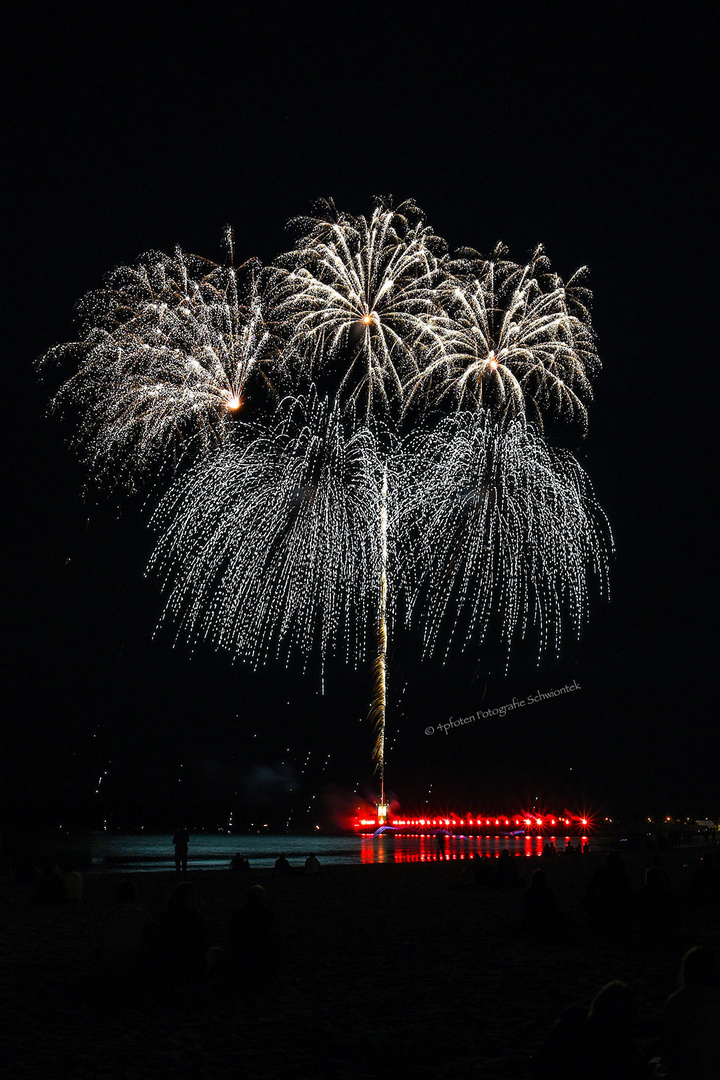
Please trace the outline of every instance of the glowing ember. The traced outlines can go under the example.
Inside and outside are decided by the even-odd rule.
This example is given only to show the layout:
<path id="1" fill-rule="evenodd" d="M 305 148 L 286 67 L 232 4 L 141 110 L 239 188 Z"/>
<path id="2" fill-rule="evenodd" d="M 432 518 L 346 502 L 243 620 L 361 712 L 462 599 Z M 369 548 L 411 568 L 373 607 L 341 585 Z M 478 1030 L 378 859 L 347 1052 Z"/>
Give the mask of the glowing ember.
<path id="1" fill-rule="evenodd" d="M 242 400 L 240 396 L 236 394 L 228 398 L 226 402 L 226 408 L 231 411 L 235 411 L 239 409 L 242 403 Z"/>
<path id="2" fill-rule="evenodd" d="M 362 318 L 362 323 L 366 325 L 371 325 L 373 321 L 372 316 L 368 314 L 364 314 Z"/>

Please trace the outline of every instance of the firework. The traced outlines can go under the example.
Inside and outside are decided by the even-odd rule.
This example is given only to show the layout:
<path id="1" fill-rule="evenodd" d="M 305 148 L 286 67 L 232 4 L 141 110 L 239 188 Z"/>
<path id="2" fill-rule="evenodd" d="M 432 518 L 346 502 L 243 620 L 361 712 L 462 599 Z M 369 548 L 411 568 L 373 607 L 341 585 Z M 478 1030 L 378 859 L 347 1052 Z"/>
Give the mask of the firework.
<path id="1" fill-rule="evenodd" d="M 338 409 L 313 393 L 306 399 L 284 399 L 271 422 L 240 431 L 234 445 L 200 461 L 187 475 L 179 479 L 160 504 L 154 520 L 161 535 L 151 564 L 165 582 L 167 613 L 186 637 L 207 637 L 219 647 L 256 666 L 295 653 L 303 656 L 336 654 L 353 663 L 361 662 L 372 647 L 372 630 L 381 597 L 383 552 L 377 513 L 382 496 L 383 468 L 374 434 L 364 427 L 350 433 Z"/>
<path id="2" fill-rule="evenodd" d="M 142 256 L 134 267 L 116 267 L 100 290 L 90 293 L 80 302 L 81 340 L 51 350 L 40 362 L 72 360 L 77 369 L 60 388 L 52 404 L 77 411 L 80 418 L 77 440 L 92 476 L 133 486 L 139 476 L 226 444 L 235 416 L 241 412 L 248 387 L 254 382 L 270 383 L 278 360 L 277 345 L 268 325 L 262 298 L 260 265 L 252 261 L 239 269 L 215 265 L 177 250 L 173 256 L 151 253 Z"/>
<path id="3" fill-rule="evenodd" d="M 434 429 L 411 436 L 406 445 L 403 461 L 405 497 L 400 507 L 398 546 L 416 551 L 418 576 L 413 613 L 423 629 L 426 652 L 446 653 L 461 629 L 466 642 L 483 640 L 494 626 L 509 651 L 515 639 L 525 637 L 531 627 L 537 630 L 539 655 L 549 648 L 560 649 L 564 617 L 577 632 L 587 618 L 589 578 L 596 577 L 601 587 L 607 584 L 607 555 L 612 543 L 606 521 L 594 500 L 588 479 L 570 453 L 554 451 L 522 418 L 500 424 L 484 412 L 444 417 Z"/>
<path id="4" fill-rule="evenodd" d="M 292 252 L 282 258 L 275 284 L 275 314 L 290 330 L 290 348 L 298 360 L 298 377 L 310 380 L 332 376 L 333 368 L 338 396 L 354 407 L 366 423 L 379 414 L 392 415 L 401 409 L 406 383 L 418 373 L 416 357 L 422 345 L 434 341 L 435 327 L 441 315 L 438 286 L 442 280 L 445 245 L 424 222 L 422 212 L 411 202 L 394 209 L 384 201 L 378 204 L 369 219 L 337 212 L 332 202 L 326 202 L 317 218 L 297 219 L 305 234 Z"/>
<path id="5" fill-rule="evenodd" d="M 504 416 L 526 415 L 541 423 L 544 412 L 578 420 L 584 430 L 587 425 L 587 403 L 591 396 L 590 377 L 599 366 L 588 310 L 589 293 L 583 284 L 585 270 L 580 268 L 566 284 L 553 272 L 541 246 L 536 249 L 527 265 L 517 265 L 507 260 L 507 248 L 498 244 L 489 260 L 470 253 L 453 264 L 454 273 L 446 277 L 439 290 L 445 318 L 436 324 L 434 336 L 426 342 L 424 360 L 409 389 L 408 400 L 420 394 L 430 403 L 462 409 L 483 408 Z"/>
<path id="6" fill-rule="evenodd" d="M 384 777 L 386 716 L 387 696 L 387 646 L 388 642 L 387 619 L 388 555 L 388 469 L 385 465 L 379 503 L 378 527 L 380 544 L 380 592 L 378 608 L 377 637 L 377 655 L 374 666 L 375 688 L 370 713 L 370 718 L 376 728 L 376 740 L 374 756 L 379 768 L 381 779 L 380 805 L 385 805 Z"/>
<path id="7" fill-rule="evenodd" d="M 591 379 L 599 365 L 581 270 L 564 285 L 539 247 L 525 266 L 511 262 L 501 245 L 486 259 L 468 250 L 453 262 L 415 204 L 379 201 L 369 218 L 345 214 L 326 201 L 315 217 L 298 220 L 302 238 L 266 272 L 254 259 L 235 270 L 184 254 L 147 254 L 133 267 L 120 267 L 80 304 L 81 340 L 52 350 L 43 359 L 76 365 L 53 401 L 79 414 L 78 442 L 93 476 L 131 485 L 143 474 L 177 473 L 152 519 L 159 536 L 150 566 L 163 582 L 166 616 L 190 640 L 204 637 L 251 665 L 334 654 L 355 665 L 374 655 L 373 719 L 383 807 L 388 637 L 401 614 L 421 626 L 425 652 L 445 655 L 461 633 L 466 646 L 496 634 L 510 655 L 514 641 L 536 631 L 539 653 L 561 645 L 564 624 L 577 632 L 587 618 L 589 585 L 594 578 L 605 589 L 611 536 L 584 472 L 570 454 L 550 449 L 541 432 L 543 416 L 556 415 L 586 425 Z M 252 423 L 243 408 L 251 395 L 256 398 Z"/>

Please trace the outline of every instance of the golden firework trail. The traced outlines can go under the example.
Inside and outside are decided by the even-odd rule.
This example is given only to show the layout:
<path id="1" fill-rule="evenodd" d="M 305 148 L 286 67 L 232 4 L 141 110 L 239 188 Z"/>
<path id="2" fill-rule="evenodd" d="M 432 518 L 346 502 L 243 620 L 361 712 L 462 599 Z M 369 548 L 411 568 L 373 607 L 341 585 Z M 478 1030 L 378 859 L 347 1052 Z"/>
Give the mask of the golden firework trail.
<path id="1" fill-rule="evenodd" d="M 370 718 L 374 725 L 376 735 L 373 756 L 380 774 L 381 789 L 380 804 L 385 805 L 384 777 L 387 674 L 387 562 L 388 548 L 387 497 L 388 491 L 387 466 L 385 464 L 381 491 L 379 520 L 380 530 L 380 591 L 377 630 L 377 655 L 374 665 L 374 693 L 370 713 Z"/>

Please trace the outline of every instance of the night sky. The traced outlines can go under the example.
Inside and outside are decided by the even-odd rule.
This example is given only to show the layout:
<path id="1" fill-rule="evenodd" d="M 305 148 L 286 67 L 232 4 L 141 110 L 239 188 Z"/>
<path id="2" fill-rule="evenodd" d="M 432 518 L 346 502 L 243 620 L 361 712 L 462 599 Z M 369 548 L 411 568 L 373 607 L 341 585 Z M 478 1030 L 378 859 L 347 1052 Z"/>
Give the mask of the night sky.
<path id="1" fill-rule="evenodd" d="M 11 30 L 11 76 L 4 158 L 13 190 L 6 200 L 5 405 L 5 711 L 0 764 L 3 812 L 13 820 L 127 825 L 170 821 L 184 813 L 191 821 L 308 825 L 351 801 L 353 789 L 372 796 L 370 670 L 328 669 L 322 696 L 318 669 L 250 671 L 203 646 L 174 645 L 170 628 L 154 634 L 162 606 L 157 583 L 143 575 L 152 540 L 146 526 L 151 503 L 83 493 L 83 474 L 67 446 L 68 428 L 45 412 L 52 381 L 41 387 L 32 362 L 50 346 L 73 337 L 73 304 L 110 269 L 150 250 L 183 249 L 220 260 L 222 227 L 233 224 L 238 255 L 270 261 L 290 245 L 285 222 L 325 195 L 352 213 L 369 213 L 374 194 L 414 197 L 451 248 L 468 245 L 486 252 L 501 238 L 519 262 L 541 241 L 561 276 L 588 264 L 601 360 L 587 439 L 565 432 L 612 524 L 616 545 L 609 604 L 595 596 L 590 627 L 554 661 L 519 651 L 507 677 L 501 654 L 490 645 L 440 663 L 420 663 L 412 634 L 399 635 L 391 646 L 388 786 L 405 811 L 424 806 L 507 813 L 532 804 L 609 814 L 720 815 L 716 694 L 715 469 L 717 380 L 711 151 L 717 96 L 712 80 L 715 7 L 708 4 L 440 4 L 433 16 L 410 17 L 411 8 L 302 5 L 290 16 L 286 5 L 199 6 L 180 18 L 178 7 L 141 6 L 90 15 L 71 3 L 49 16 L 28 6 Z M 580 690 L 514 714 L 428 737 L 424 728 L 574 681 Z"/>

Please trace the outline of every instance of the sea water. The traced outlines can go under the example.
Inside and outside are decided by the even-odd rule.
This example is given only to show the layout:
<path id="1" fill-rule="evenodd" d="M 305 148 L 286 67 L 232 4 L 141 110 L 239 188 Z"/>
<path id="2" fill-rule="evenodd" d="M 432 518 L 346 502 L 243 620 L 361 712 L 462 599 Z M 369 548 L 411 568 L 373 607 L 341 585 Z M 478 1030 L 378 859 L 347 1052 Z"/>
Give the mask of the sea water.
<path id="1" fill-rule="evenodd" d="M 280 854 L 285 854 L 292 865 L 301 866 L 308 854 L 314 853 L 323 865 L 345 865 L 371 863 L 435 861 L 439 857 L 460 862 L 474 855 L 497 856 L 506 847 L 514 855 L 531 857 L 541 855 L 545 844 L 553 840 L 559 855 L 564 852 L 568 838 L 563 836 L 532 835 L 508 836 L 475 836 L 445 835 L 441 853 L 434 833 L 421 836 L 403 836 L 387 833 L 380 836 L 345 835 L 341 836 L 312 835 L 190 833 L 188 869 L 226 868 L 235 854 L 240 853 L 248 858 L 253 868 L 271 867 Z M 168 870 L 174 867 L 172 836 L 168 834 L 120 833 L 98 831 L 80 835 L 57 837 L 56 850 L 69 862 L 75 861 L 85 869 L 105 872 L 150 871 Z M 609 842 L 590 837 L 591 849 L 607 848 Z M 580 837 L 569 838 L 574 847 L 580 843 Z"/>

